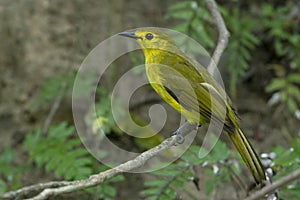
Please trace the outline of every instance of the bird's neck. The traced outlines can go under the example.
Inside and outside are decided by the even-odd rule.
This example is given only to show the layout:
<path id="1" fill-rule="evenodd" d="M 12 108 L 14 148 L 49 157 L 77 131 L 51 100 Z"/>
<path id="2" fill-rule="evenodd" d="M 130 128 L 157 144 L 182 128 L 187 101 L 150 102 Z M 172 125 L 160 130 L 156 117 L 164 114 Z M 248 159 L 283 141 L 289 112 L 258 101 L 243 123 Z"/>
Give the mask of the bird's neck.
<path id="1" fill-rule="evenodd" d="M 146 48 L 148 49 L 143 49 L 144 57 L 145 55 L 145 60 L 146 64 L 160 63 L 163 56 L 161 53 L 161 50 L 157 49 L 152 49 Z"/>
<path id="2" fill-rule="evenodd" d="M 143 49 L 143 51 L 145 58 L 146 65 L 149 64 L 165 64 L 166 60 L 168 60 L 167 58 L 172 54 L 171 51 L 167 50 L 160 49 L 148 48 L 147 49 Z"/>

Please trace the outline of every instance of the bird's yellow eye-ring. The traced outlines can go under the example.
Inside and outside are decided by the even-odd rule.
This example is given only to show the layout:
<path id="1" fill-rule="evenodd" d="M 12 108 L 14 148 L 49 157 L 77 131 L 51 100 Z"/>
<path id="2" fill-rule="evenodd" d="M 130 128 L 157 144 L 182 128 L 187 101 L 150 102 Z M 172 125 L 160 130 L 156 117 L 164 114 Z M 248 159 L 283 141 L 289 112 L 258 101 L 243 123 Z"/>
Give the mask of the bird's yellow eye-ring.
<path id="1" fill-rule="evenodd" d="M 149 33 L 147 33 L 145 37 L 148 41 L 149 40 L 153 39 L 154 35 L 153 37 L 153 34 Z"/>

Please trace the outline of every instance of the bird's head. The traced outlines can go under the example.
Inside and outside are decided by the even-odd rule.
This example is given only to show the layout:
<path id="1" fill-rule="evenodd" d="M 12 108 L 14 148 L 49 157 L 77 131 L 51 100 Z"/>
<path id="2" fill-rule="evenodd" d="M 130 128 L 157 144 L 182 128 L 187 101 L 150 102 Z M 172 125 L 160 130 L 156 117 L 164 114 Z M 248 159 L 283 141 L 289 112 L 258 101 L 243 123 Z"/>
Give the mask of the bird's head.
<path id="1" fill-rule="evenodd" d="M 176 45 L 174 41 L 171 36 L 160 30 L 152 28 L 153 29 L 150 28 L 146 29 L 139 29 L 135 31 L 131 32 L 123 32 L 119 34 L 119 35 L 132 38 L 135 39 L 140 46 L 143 50 L 148 49 L 166 49 L 168 50 L 176 47 Z"/>

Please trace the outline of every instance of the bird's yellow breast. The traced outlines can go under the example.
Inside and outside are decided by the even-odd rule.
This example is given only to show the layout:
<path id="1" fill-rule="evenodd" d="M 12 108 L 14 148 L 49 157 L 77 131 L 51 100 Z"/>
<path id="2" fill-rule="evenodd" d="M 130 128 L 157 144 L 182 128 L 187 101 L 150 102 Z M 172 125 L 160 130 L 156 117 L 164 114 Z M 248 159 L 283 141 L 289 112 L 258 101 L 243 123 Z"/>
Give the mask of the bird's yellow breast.
<path id="1" fill-rule="evenodd" d="M 164 71 L 165 72 L 162 71 L 163 67 L 170 68 L 171 70 L 171 66 L 162 65 L 158 59 L 154 61 L 152 60 L 147 62 L 147 56 L 146 59 L 146 71 L 149 83 L 150 83 L 152 87 L 160 97 L 176 110 L 177 112 L 182 114 L 191 124 L 198 123 L 201 121 L 199 116 L 199 112 L 195 112 L 195 110 L 189 110 L 182 106 L 169 92 L 164 85 L 163 81 L 166 81 L 162 79 L 168 75 L 166 74 L 161 74 L 166 72 Z M 154 58 L 153 56 L 149 58 Z"/>

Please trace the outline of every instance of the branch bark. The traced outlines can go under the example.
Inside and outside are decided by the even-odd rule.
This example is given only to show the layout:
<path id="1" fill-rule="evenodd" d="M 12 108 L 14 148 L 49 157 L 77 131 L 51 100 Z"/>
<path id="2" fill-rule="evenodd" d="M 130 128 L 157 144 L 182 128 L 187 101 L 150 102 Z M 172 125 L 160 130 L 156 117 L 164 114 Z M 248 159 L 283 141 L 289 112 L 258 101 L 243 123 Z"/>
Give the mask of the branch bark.
<path id="1" fill-rule="evenodd" d="M 215 20 L 219 34 L 218 41 L 217 45 L 213 53 L 213 55 L 209 65 L 207 68 L 208 72 L 212 75 L 214 75 L 216 69 L 222 54 L 226 47 L 228 43 L 228 39 L 230 35 L 227 29 L 223 19 L 218 9 L 216 2 L 213 0 L 206 0 L 206 3 L 207 7 L 211 13 L 214 20 Z"/>
<path id="2" fill-rule="evenodd" d="M 300 178 L 300 170 L 297 170 L 293 172 L 271 184 L 264 187 L 260 190 L 259 190 L 248 197 L 244 200 L 256 200 L 262 197 L 263 197 L 268 194 L 273 192 L 277 189 L 288 183 L 289 183 L 299 178 Z"/>
<path id="3" fill-rule="evenodd" d="M 70 184 L 70 182 L 66 181 L 50 181 L 52 182 L 34 184 L 34 185 L 27 186 L 17 190 L 5 193 L 1 195 L 0 194 L 0 199 L 16 199 L 23 196 L 29 196 L 31 193 L 38 192 L 44 189 L 49 188 L 55 188 L 65 186 Z"/>

